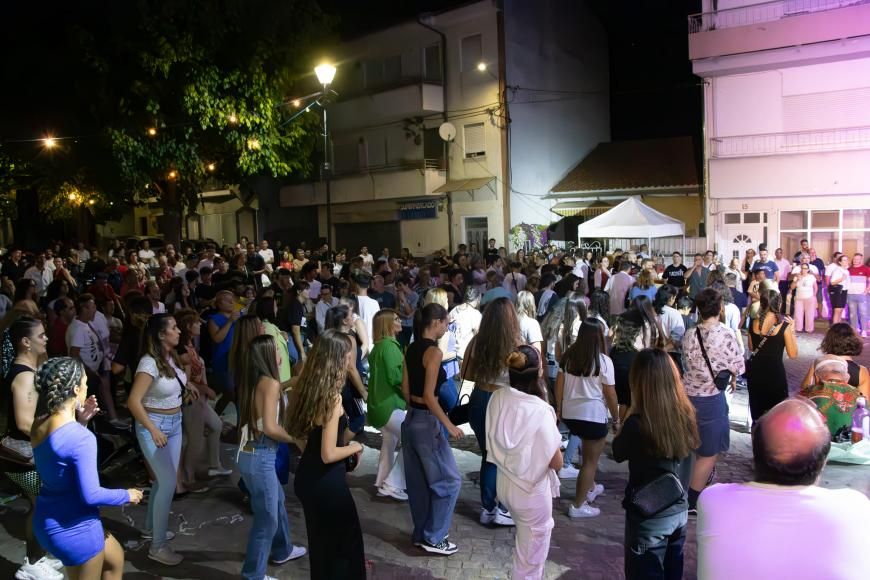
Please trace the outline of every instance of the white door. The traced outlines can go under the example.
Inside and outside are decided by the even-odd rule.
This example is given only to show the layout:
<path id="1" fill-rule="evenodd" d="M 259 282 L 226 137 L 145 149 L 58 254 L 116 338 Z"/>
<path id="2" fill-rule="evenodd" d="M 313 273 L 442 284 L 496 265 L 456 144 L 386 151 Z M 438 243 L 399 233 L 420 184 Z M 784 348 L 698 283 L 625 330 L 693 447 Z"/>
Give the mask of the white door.
<path id="1" fill-rule="evenodd" d="M 723 260 L 726 265 L 735 257 L 741 260 L 744 258 L 746 250 L 751 248 L 757 251 L 758 244 L 762 243 L 763 235 L 763 226 L 759 225 L 728 225 L 724 227 L 724 232 L 725 239 L 719 241 L 722 249 L 722 256 Z"/>

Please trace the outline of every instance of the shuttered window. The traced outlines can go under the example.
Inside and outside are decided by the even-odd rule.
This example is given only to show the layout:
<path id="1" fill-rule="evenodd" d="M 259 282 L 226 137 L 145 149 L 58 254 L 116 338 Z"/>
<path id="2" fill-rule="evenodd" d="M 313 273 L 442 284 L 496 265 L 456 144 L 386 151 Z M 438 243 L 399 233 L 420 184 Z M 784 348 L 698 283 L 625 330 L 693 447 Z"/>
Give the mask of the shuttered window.
<path id="1" fill-rule="evenodd" d="M 484 123 L 476 123 L 464 125 L 464 140 L 465 158 L 471 158 L 479 157 L 485 155 L 485 136 Z"/>

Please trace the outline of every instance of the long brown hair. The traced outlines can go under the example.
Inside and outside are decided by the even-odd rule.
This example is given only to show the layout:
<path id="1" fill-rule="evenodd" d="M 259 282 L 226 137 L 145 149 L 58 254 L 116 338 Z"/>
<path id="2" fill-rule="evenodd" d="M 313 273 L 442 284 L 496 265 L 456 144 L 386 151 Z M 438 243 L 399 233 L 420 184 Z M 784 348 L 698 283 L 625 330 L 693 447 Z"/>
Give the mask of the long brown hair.
<path id="1" fill-rule="evenodd" d="M 351 338 L 345 333 L 334 330 L 326 330 L 315 342 L 295 388 L 297 395 L 286 419 L 286 430 L 292 437 L 307 438 L 310 432 L 318 426 L 323 426 L 329 418 L 346 380 L 347 370 L 345 360 L 352 347 Z"/>
<path id="2" fill-rule="evenodd" d="M 256 315 L 250 314 L 241 317 L 235 324 L 231 346 L 229 351 L 228 362 L 229 369 L 233 372 L 233 378 L 237 382 L 241 379 L 244 363 L 243 359 L 249 346 L 255 338 L 261 335 L 262 331 L 262 323 Z"/>
<path id="3" fill-rule="evenodd" d="M 279 372 L 277 362 L 277 348 L 273 335 L 258 335 L 246 346 L 238 383 L 238 402 L 239 406 L 238 419 L 238 428 L 240 432 L 245 426 L 249 426 L 249 431 L 256 431 L 256 427 L 259 417 L 256 407 L 256 392 L 259 381 L 265 377 L 279 381 Z M 279 424 L 284 415 L 284 398 L 279 396 Z"/>
<path id="4" fill-rule="evenodd" d="M 485 383 L 490 383 L 498 378 L 505 369 L 507 357 L 519 343 L 520 332 L 518 319 L 513 303 L 507 298 L 497 298 L 488 304 L 484 309 L 478 332 L 468 345 L 468 352 L 472 353 L 467 370 L 469 377 L 478 382 Z"/>
<path id="5" fill-rule="evenodd" d="M 160 376 L 168 378 L 176 378 L 176 372 L 167 360 L 167 354 L 164 352 L 161 335 L 166 332 L 170 320 L 174 320 L 173 315 L 166 313 L 162 313 L 153 315 L 149 318 L 143 330 L 142 350 L 140 354 L 143 356 L 148 355 L 154 359 Z M 182 368 L 175 349 L 171 349 L 168 356 L 178 368 Z"/>
<path id="6" fill-rule="evenodd" d="M 577 338 L 564 354 L 560 363 L 565 372 L 575 376 L 582 376 L 586 377 L 599 376 L 600 372 L 600 355 L 605 353 L 604 327 L 601 321 L 596 318 L 587 317 L 581 324 Z"/>
<path id="7" fill-rule="evenodd" d="M 686 457 L 699 446 L 700 440 L 696 422 L 695 410 L 685 393 L 678 371 L 671 357 L 662 349 L 643 349 L 636 357 L 630 370 L 629 379 L 633 413 L 639 416 L 641 423 L 641 433 L 646 443 L 648 452 L 659 458 L 681 459 Z"/>

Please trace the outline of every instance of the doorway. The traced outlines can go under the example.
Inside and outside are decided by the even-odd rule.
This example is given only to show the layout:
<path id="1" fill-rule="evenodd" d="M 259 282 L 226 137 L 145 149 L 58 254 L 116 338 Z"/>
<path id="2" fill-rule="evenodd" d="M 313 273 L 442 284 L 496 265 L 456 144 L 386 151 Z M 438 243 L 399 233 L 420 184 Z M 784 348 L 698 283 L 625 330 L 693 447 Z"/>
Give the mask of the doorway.
<path id="1" fill-rule="evenodd" d="M 488 247 L 488 218 L 484 216 L 463 217 L 463 240 L 469 249 L 475 244 L 479 252 Z"/>

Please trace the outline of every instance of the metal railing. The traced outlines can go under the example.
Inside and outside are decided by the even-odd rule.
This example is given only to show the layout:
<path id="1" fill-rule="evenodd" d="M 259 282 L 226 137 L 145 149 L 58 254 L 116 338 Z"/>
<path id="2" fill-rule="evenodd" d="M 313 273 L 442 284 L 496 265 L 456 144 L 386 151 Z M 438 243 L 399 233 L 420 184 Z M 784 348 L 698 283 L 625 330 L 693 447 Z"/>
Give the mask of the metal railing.
<path id="1" fill-rule="evenodd" d="M 342 169 L 338 169 L 333 173 L 333 177 L 340 177 L 372 173 L 413 170 L 418 170 L 422 171 L 429 170 L 446 170 L 446 161 L 443 159 L 431 158 L 420 159 L 402 160 L 379 165 L 371 165 L 364 167 Z"/>
<path id="2" fill-rule="evenodd" d="M 863 149 L 870 149 L 870 127 L 855 127 L 823 130 L 732 136 L 711 138 L 710 157 L 716 158 L 773 155 Z"/>
<path id="3" fill-rule="evenodd" d="M 743 26 L 772 21 L 787 17 L 836 9 L 861 4 L 870 3 L 870 0 L 775 0 L 756 4 L 690 15 L 688 19 L 689 34 L 693 34 L 706 31 Z"/>
<path id="4" fill-rule="evenodd" d="M 670 257 L 674 251 L 679 251 L 685 256 L 691 256 L 695 253 L 703 253 L 708 250 L 706 237 L 666 237 L 662 238 L 653 238 L 649 240 L 645 238 L 612 238 L 604 240 L 607 253 L 620 249 L 626 251 L 638 251 L 641 245 L 650 243 L 651 256 L 663 257 L 666 265 L 671 263 Z"/>

